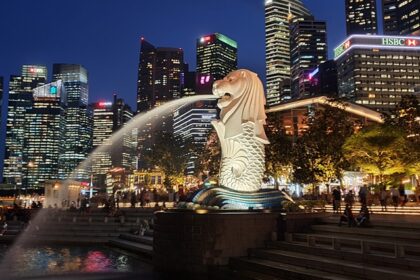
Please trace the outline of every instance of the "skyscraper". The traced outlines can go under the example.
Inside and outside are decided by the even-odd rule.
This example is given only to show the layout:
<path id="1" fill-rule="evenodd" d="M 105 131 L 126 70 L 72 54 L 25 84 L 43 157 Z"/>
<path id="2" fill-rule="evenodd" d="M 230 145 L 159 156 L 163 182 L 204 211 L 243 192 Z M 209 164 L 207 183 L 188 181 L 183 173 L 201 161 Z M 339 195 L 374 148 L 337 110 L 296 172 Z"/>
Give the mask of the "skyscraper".
<path id="1" fill-rule="evenodd" d="M 184 65 L 183 50 L 179 48 L 156 47 L 142 38 L 141 41 L 140 57 L 139 61 L 137 87 L 137 113 L 144 112 L 161 104 L 167 101 L 181 97 L 182 88 L 181 79 Z"/>
<path id="2" fill-rule="evenodd" d="M 299 18 L 311 15 L 308 9 L 304 6 L 300 0 L 265 0 L 265 38 L 266 60 L 266 79 L 267 101 L 267 106 L 272 106 L 290 98 L 290 39 L 289 20 L 293 17 Z"/>
<path id="3" fill-rule="evenodd" d="M 345 0 L 346 25 L 347 29 L 347 35 L 349 36 L 353 34 L 378 34 L 377 19 L 377 15 L 376 0 Z"/>
<path id="4" fill-rule="evenodd" d="M 419 71 L 420 59 L 420 37 L 416 37 L 364 35 L 353 35 L 348 38 L 334 50 L 335 55 L 335 59 L 337 63 L 339 93 L 340 97 L 345 97 L 355 102 L 369 107 L 376 110 L 386 112 L 392 110 L 401 100 L 402 96 L 407 95 L 415 94 L 420 86 L 420 75 Z"/>
<path id="5" fill-rule="evenodd" d="M 196 74 L 203 76 L 210 75 L 210 80 L 213 81 L 221 79 L 231 72 L 237 69 L 237 43 L 233 40 L 225 35 L 219 33 L 215 33 L 198 38 L 196 45 L 196 55 L 197 59 L 196 64 Z"/>
<path id="6" fill-rule="evenodd" d="M 327 60 L 327 45 L 326 22 L 322 21 L 317 21 L 312 17 L 305 17 L 304 19 L 296 18 L 292 19 L 290 23 L 290 30 L 291 74 L 292 98 L 302 98 L 310 95 L 310 89 L 311 83 L 309 74 L 313 72 L 319 65 Z"/>
<path id="7" fill-rule="evenodd" d="M 122 167 L 128 170 L 136 168 L 137 164 L 137 157 L 136 153 L 137 145 L 137 128 L 126 133 L 115 143 L 111 154 L 113 167 Z M 113 110 L 113 133 L 117 132 L 120 129 L 128 122 L 133 118 L 133 113 L 130 106 L 125 103 L 123 99 L 119 98 L 114 93 Z"/>
<path id="8" fill-rule="evenodd" d="M 107 172 L 112 168 L 111 148 L 101 151 L 96 151 L 94 150 L 100 146 L 106 146 L 111 147 L 113 143 L 109 139 L 112 134 L 114 125 L 114 121 L 113 102 L 97 102 L 91 105 L 93 113 L 93 129 L 92 146 L 93 150 L 92 159 L 92 170 L 94 185 L 105 188 L 105 181 Z"/>
<path id="9" fill-rule="evenodd" d="M 38 87 L 33 90 L 33 107 L 26 110 L 25 119 L 24 154 L 24 162 L 27 162 L 27 172 L 24 181 L 24 185 L 34 189 L 42 187 L 44 182 L 48 180 L 54 180 L 58 178 L 58 158 L 62 151 L 62 144 L 64 114 L 65 104 L 65 92 L 60 79 L 58 81 Z"/>
<path id="10" fill-rule="evenodd" d="M 12 75 L 9 82 L 9 90 L 8 109 L 6 125 L 6 146 L 4 164 L 3 177 L 6 183 L 13 184 L 19 189 L 29 187 L 24 184 L 25 176 L 28 166 L 28 162 L 25 162 L 24 156 L 25 138 L 25 127 L 27 110 L 31 109 L 33 105 L 33 89 L 46 84 L 47 74 L 47 67 L 38 65 L 22 65 L 22 73 L 20 76 Z"/>
<path id="11" fill-rule="evenodd" d="M 420 36 L 420 0 L 382 0 L 383 14 L 384 34 L 391 35 L 409 35 Z"/>
<path id="12" fill-rule="evenodd" d="M 63 146 L 64 149 L 59 158 L 59 175 L 62 180 L 70 177 L 74 179 L 89 179 L 88 171 L 80 169 L 75 171 L 76 167 L 86 158 L 91 148 L 92 126 L 92 117 L 90 109 L 88 107 L 88 75 L 87 71 L 83 66 L 75 64 L 53 64 L 53 81 L 62 80 L 66 93 L 66 98 L 65 102 L 67 106 L 65 110 L 65 126 Z"/>

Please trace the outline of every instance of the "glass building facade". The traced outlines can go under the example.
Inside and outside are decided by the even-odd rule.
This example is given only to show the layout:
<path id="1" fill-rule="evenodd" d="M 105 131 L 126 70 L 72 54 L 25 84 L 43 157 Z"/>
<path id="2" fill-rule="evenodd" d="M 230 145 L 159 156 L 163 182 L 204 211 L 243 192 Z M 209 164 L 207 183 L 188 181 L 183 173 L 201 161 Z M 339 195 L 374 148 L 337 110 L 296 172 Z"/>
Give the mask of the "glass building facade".
<path id="1" fill-rule="evenodd" d="M 266 71 L 266 79 L 267 105 L 272 106 L 276 105 L 283 101 L 290 99 L 290 80 L 291 76 L 290 65 L 290 37 L 289 22 L 292 17 L 300 18 L 311 15 L 309 11 L 300 0 L 265 0 L 265 49 Z"/>
<path id="2" fill-rule="evenodd" d="M 328 53 L 327 46 L 326 22 L 322 21 L 317 21 L 312 17 L 307 17 L 303 19 L 295 18 L 291 20 L 290 29 L 291 81 L 292 99 L 306 97 L 311 95 L 311 78 L 310 74 L 322 63 L 326 62 Z"/>
<path id="3" fill-rule="evenodd" d="M 8 110 L 6 124 L 6 132 L 5 151 L 3 177 L 6 183 L 15 185 L 17 189 L 23 189 L 31 187 L 25 184 L 27 171 L 29 163 L 25 161 L 24 153 L 25 143 L 25 128 L 27 111 L 32 109 L 34 103 L 33 92 L 34 89 L 45 84 L 47 79 L 47 67 L 39 65 L 22 65 L 22 75 L 11 75 L 9 83 L 9 87 Z"/>
<path id="4" fill-rule="evenodd" d="M 420 36 L 420 0 L 382 0 L 383 20 L 384 34 L 391 35 L 409 35 Z"/>
<path id="5" fill-rule="evenodd" d="M 66 179 L 68 178 L 80 180 L 89 180 L 89 171 L 82 169 L 76 169 L 79 164 L 86 158 L 92 147 L 92 113 L 88 106 L 88 75 L 87 71 L 83 66 L 75 64 L 53 64 L 53 81 L 62 80 L 66 93 L 66 98 L 65 102 L 67 106 L 65 110 L 65 125 L 63 147 L 63 152 L 59 158 L 59 175 L 60 179 Z"/>
<path id="6" fill-rule="evenodd" d="M 25 134 L 24 161 L 27 162 L 27 172 L 23 184 L 33 189 L 41 188 L 47 180 L 54 180 L 58 178 L 58 160 L 59 156 L 63 151 L 62 147 L 64 122 L 64 114 L 66 95 L 61 80 L 35 88 L 33 92 L 33 106 L 25 112 Z"/>
<path id="7" fill-rule="evenodd" d="M 379 111 L 385 112 L 395 107 L 401 100 L 402 96 L 413 94 L 420 88 L 420 37 L 384 36 L 371 36 L 355 35 L 348 38 L 334 50 L 337 65 L 339 94 L 341 97 L 345 97 L 355 102 Z"/>
<path id="8" fill-rule="evenodd" d="M 198 38 L 196 45 L 196 73 L 200 75 L 210 75 L 211 82 L 213 81 L 221 79 L 231 72 L 237 69 L 237 42 L 223 34 L 215 33 Z"/>
<path id="9" fill-rule="evenodd" d="M 355 34 L 378 34 L 377 13 L 376 0 L 346 0 L 345 4 L 346 20 L 347 35 L 349 36 Z"/>

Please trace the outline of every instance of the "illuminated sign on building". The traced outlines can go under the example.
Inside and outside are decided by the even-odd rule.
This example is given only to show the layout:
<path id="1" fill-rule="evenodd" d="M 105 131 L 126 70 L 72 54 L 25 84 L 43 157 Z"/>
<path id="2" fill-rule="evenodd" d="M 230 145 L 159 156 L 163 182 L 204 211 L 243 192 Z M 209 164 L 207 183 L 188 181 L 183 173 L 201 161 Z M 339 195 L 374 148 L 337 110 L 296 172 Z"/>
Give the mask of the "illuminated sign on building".
<path id="1" fill-rule="evenodd" d="M 100 102 L 97 104 L 101 107 L 107 107 L 112 106 L 112 102 Z"/>
<path id="2" fill-rule="evenodd" d="M 334 55 L 335 59 L 337 59 L 349 50 L 353 48 L 372 49 L 407 49 L 420 50 L 420 37 L 387 36 L 365 35 L 353 35 L 348 38 L 334 50 Z"/>
<path id="3" fill-rule="evenodd" d="M 55 95 L 57 94 L 57 86 L 51 86 L 50 89 L 50 94 Z"/>

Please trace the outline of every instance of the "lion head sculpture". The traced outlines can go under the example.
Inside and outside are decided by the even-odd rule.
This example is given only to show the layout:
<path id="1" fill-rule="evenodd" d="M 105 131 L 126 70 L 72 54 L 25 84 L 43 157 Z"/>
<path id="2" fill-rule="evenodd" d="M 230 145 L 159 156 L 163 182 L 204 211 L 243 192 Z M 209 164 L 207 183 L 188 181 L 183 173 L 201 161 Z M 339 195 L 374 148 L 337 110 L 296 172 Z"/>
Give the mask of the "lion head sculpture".
<path id="1" fill-rule="evenodd" d="M 265 99 L 263 86 L 256 73 L 243 69 L 231 72 L 224 79 L 216 81 L 213 85 L 213 94 L 219 97 L 218 106 L 221 110 L 220 117 L 221 122 L 225 125 L 225 139 L 239 135 L 243 132 L 242 123 L 253 122 L 255 125 L 255 135 L 259 140 L 265 144 L 269 143 L 264 131 L 263 125 L 266 123 L 265 104 Z"/>

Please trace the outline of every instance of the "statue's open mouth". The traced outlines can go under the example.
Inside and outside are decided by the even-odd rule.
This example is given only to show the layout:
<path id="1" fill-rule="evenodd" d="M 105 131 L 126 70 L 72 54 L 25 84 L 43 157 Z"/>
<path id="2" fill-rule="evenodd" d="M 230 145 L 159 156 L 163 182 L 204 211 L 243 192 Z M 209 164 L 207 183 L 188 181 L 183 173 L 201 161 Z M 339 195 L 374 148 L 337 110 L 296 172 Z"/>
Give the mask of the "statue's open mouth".
<path id="1" fill-rule="evenodd" d="M 221 98 L 223 101 L 228 100 L 230 100 L 232 96 L 231 95 L 230 93 L 225 93 Z"/>

